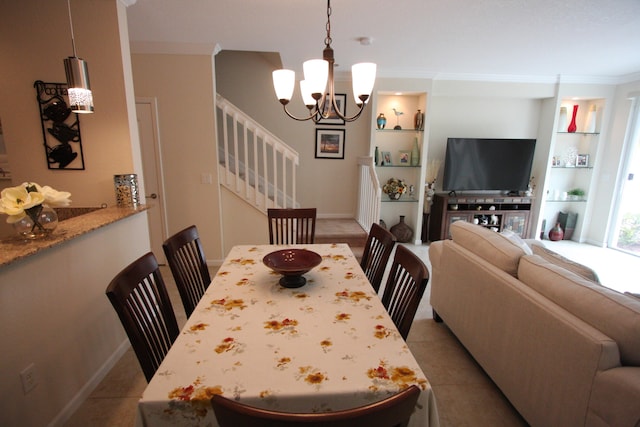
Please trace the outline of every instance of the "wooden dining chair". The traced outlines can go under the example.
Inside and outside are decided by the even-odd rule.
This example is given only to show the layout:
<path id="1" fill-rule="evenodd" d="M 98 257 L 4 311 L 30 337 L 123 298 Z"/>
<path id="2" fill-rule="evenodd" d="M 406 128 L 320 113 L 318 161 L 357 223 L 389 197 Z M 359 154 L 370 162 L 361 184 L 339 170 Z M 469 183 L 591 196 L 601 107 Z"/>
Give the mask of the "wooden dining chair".
<path id="1" fill-rule="evenodd" d="M 361 266 L 371 284 L 376 292 L 379 291 L 383 276 L 391 253 L 396 240 L 393 234 L 384 228 L 377 224 L 373 223 L 370 230 L 365 246 L 361 262 Z"/>
<path id="2" fill-rule="evenodd" d="M 196 226 L 192 225 L 180 231 L 167 239 L 163 244 L 163 249 L 180 295 L 187 317 L 189 317 L 202 297 L 209 285 L 211 280 L 204 253 Z"/>
<path id="3" fill-rule="evenodd" d="M 150 381 L 180 332 L 179 331 L 175 315 L 159 269 L 157 261 L 153 253 L 149 252 L 126 267 L 111 281 L 107 288 L 106 293 L 119 317 L 141 366 L 147 381 Z"/>
<path id="4" fill-rule="evenodd" d="M 212 396 L 212 404 L 219 427 L 295 427 L 299 426 L 316 427 L 324 426 L 339 427 L 402 427 L 407 426 L 410 417 L 414 410 L 420 391 L 417 386 L 413 385 L 384 400 L 356 408 L 332 412 L 304 413 L 287 413 L 257 408 L 217 395 Z"/>
<path id="5" fill-rule="evenodd" d="M 421 299 L 427 286 L 429 275 L 427 268 L 418 256 L 402 245 L 398 245 L 385 287 L 382 298 L 382 302 L 401 335 L 406 340 Z"/>
<path id="6" fill-rule="evenodd" d="M 282 209 L 270 208 L 268 212 L 270 244 L 310 244 L 314 243 L 315 236 L 316 214 L 316 208 L 286 208 Z"/>

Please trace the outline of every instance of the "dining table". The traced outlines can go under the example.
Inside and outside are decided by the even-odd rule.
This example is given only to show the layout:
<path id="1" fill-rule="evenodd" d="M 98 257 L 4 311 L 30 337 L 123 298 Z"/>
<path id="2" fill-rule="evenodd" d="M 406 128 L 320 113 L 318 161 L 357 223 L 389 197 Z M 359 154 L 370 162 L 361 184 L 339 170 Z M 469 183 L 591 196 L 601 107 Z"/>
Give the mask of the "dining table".
<path id="1" fill-rule="evenodd" d="M 348 245 L 340 244 L 272 245 L 239 245 L 232 248 L 138 402 L 136 420 L 137 427 L 164 426 L 218 426 L 210 401 L 215 393 L 257 407 L 286 412 L 317 413 L 354 408 L 382 400 L 412 385 L 417 385 L 421 392 L 408 426 L 439 427 L 435 396 L 428 380 L 388 314 Z M 321 263 L 305 274 L 306 284 L 296 289 L 280 285 L 280 276 L 264 264 L 263 258 L 272 252 L 289 248 L 313 251 L 321 257 Z"/>

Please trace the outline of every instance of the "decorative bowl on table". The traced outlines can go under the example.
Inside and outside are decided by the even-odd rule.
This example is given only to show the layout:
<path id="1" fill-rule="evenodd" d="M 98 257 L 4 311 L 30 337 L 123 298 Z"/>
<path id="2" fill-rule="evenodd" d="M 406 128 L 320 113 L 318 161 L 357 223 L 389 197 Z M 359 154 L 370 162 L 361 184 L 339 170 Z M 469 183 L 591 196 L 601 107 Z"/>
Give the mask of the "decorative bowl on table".
<path id="1" fill-rule="evenodd" d="M 281 286 L 288 288 L 297 288 L 306 284 L 306 278 L 302 276 L 321 263 L 322 257 L 318 254 L 312 251 L 304 249 L 284 249 L 272 252 L 264 256 L 263 263 L 275 272 L 283 276 L 279 282 Z"/>

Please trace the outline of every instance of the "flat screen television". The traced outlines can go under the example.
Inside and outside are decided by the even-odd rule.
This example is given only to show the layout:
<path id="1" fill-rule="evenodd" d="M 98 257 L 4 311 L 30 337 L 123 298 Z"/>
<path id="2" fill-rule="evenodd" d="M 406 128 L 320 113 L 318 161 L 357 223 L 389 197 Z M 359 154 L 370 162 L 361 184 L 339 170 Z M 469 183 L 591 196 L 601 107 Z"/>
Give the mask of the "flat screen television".
<path id="1" fill-rule="evenodd" d="M 511 192 L 526 191 L 529 183 L 536 141 L 535 139 L 503 139 L 481 138 L 448 138 L 447 143 L 444 170 L 443 190 L 451 192 L 464 191 Z"/>

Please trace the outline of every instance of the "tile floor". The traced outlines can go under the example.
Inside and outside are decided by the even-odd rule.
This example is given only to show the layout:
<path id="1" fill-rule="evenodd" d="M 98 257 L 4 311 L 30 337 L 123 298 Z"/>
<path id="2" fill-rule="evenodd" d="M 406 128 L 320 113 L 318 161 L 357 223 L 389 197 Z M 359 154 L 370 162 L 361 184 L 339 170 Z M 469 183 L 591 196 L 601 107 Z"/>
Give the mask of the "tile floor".
<path id="1" fill-rule="evenodd" d="M 407 340 L 412 351 L 432 385 L 437 402 L 441 427 L 472 426 L 476 427 L 491 426 L 511 427 L 527 425 L 493 383 L 444 324 L 437 324 L 432 320 L 428 287 Z M 147 385 L 134 353 L 130 348 L 85 402 L 64 426 L 71 427 L 133 426 L 135 422 L 136 403 Z M 545 242 L 554 250 L 571 259 L 592 266 L 597 272 L 606 286 L 622 283 L 617 274 L 627 271 L 634 265 L 640 266 L 640 257 L 622 256 L 616 251 L 604 253 L 600 248 L 588 245 L 579 245 L 573 242 Z M 168 268 L 160 267 L 170 292 L 179 325 L 183 325 L 186 320 L 179 297 Z M 428 246 L 407 245 L 428 263 Z M 606 266 L 615 266 L 611 270 Z"/>

